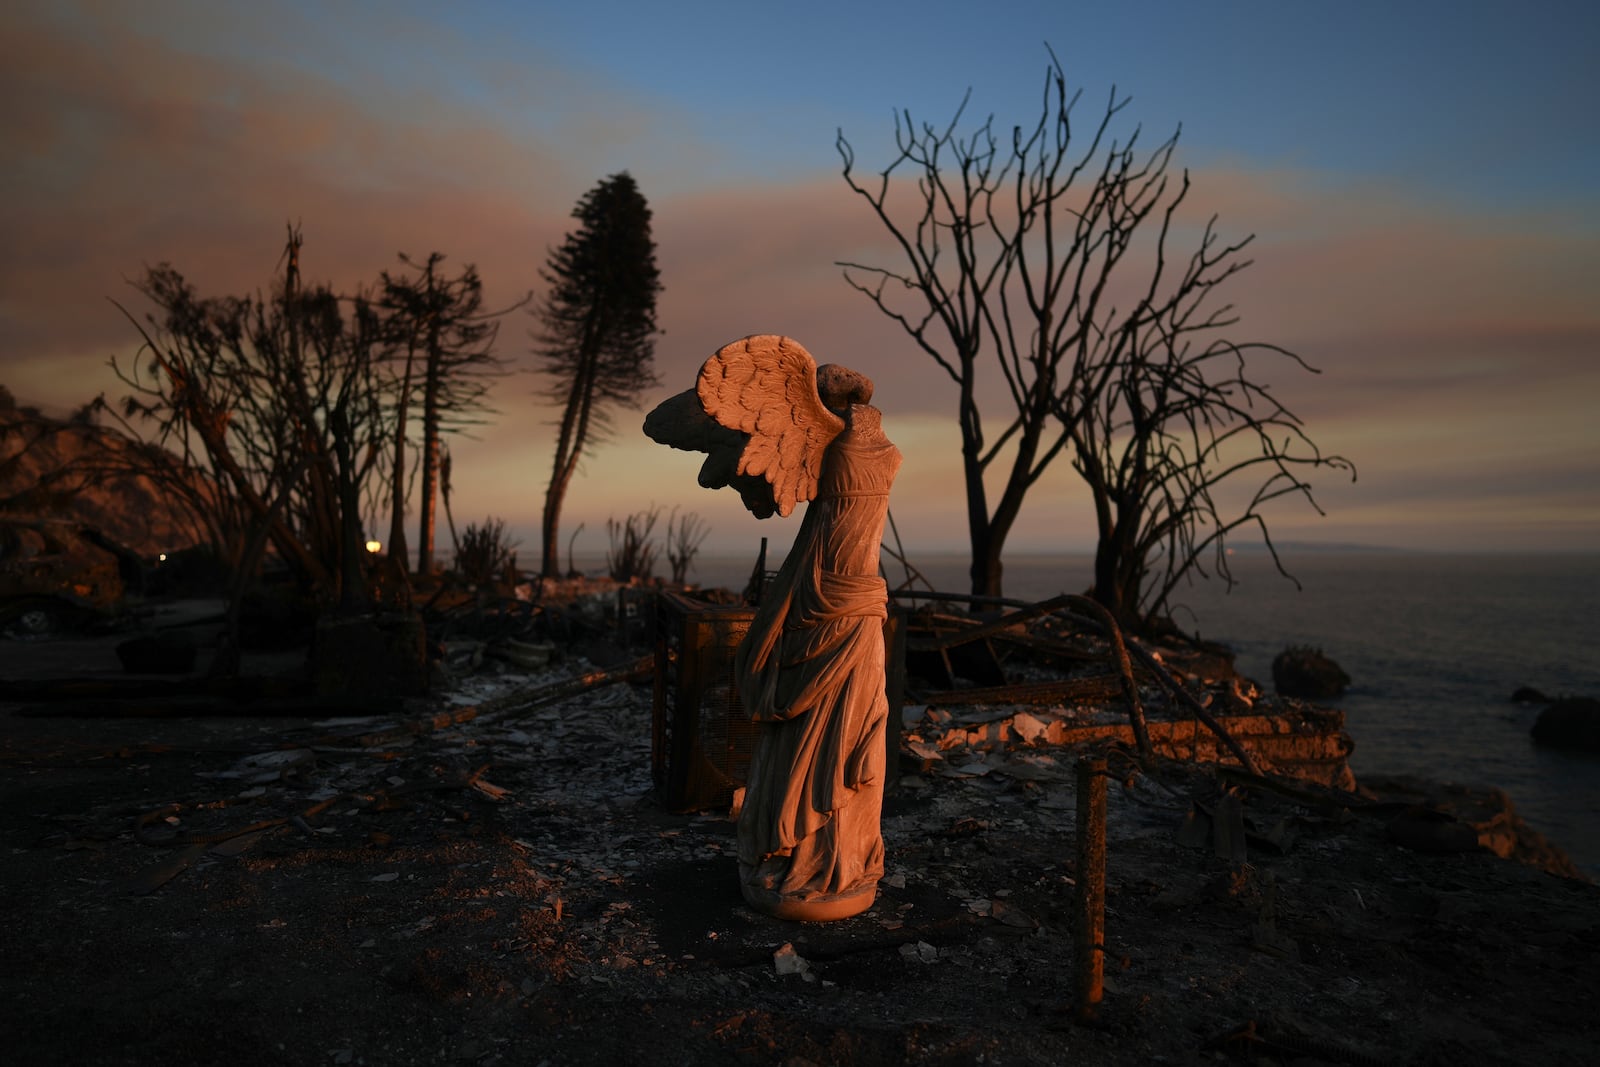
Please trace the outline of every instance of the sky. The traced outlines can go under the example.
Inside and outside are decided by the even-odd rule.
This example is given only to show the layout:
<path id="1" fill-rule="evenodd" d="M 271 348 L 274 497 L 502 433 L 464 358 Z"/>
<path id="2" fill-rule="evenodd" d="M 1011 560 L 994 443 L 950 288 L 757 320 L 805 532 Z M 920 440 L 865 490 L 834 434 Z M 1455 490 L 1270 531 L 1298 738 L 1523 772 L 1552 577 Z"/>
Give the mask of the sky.
<path id="1" fill-rule="evenodd" d="M 1190 203 L 1231 238 L 1254 234 L 1251 268 L 1227 283 L 1246 338 L 1290 347 L 1320 373 L 1263 363 L 1261 372 L 1322 448 L 1356 463 L 1357 481 L 1329 472 L 1314 481 L 1324 515 L 1292 499 L 1266 512 L 1276 539 L 1457 550 L 1594 551 L 1600 542 L 1600 71 L 1600 4 L 1144 2 L 693 3 L 88 3 L 11 1 L 0 14 L 0 379 L 20 400 L 58 411 L 121 389 L 107 361 L 132 357 L 139 340 L 112 300 L 143 310 L 128 282 L 150 265 L 170 262 L 209 296 L 267 287 L 290 220 L 302 226 L 305 276 L 350 289 L 431 250 L 479 268 L 494 307 L 540 291 L 539 268 L 571 227 L 574 203 L 602 177 L 627 169 L 651 203 L 662 281 L 655 366 L 662 382 L 587 461 L 562 514 L 580 556 L 604 553 L 606 521 L 651 506 L 697 513 L 712 529 L 703 551 L 746 554 L 762 535 L 786 545 L 793 530 L 744 516 L 733 493 L 698 489 L 695 457 L 650 443 L 637 429 L 646 408 L 693 383 L 697 366 L 721 345 L 752 333 L 780 333 L 874 378 L 887 430 L 906 456 L 891 507 L 912 555 L 966 546 L 953 385 L 840 275 L 840 260 L 896 266 L 896 248 L 840 175 L 841 133 L 866 173 L 891 161 L 896 114 L 943 125 L 966 99 L 967 126 L 992 113 L 998 129 L 1036 122 L 1052 48 L 1091 117 L 1115 90 L 1146 143 L 1182 129 L 1174 165 L 1191 173 Z M 517 374 L 495 387 L 496 419 L 453 449 L 457 523 L 502 517 L 533 559 L 558 413 L 542 403 L 532 374 Z M 1034 488 L 1010 541 L 1012 553 L 1091 549 L 1091 505 L 1067 464 L 1059 461 Z M 499 353 L 526 368 L 534 320 L 516 311 L 501 326 Z"/>

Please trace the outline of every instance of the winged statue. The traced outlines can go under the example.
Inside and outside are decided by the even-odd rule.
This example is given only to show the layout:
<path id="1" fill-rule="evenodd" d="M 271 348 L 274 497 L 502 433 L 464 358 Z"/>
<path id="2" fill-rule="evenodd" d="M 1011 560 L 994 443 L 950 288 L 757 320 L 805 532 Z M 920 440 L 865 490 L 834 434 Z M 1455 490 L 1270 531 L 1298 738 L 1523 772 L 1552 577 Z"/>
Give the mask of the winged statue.
<path id="1" fill-rule="evenodd" d="M 834 364 L 819 366 L 799 342 L 779 335 L 754 335 L 720 348 L 700 369 L 695 387 L 660 404 L 646 419 L 645 432 L 657 442 L 707 454 L 698 481 L 710 489 L 733 485 L 756 516 L 788 515 L 800 501 L 811 501 L 782 566 L 765 590 L 736 652 L 734 668 L 741 705 L 757 725 L 738 822 L 740 892 L 751 906 L 779 919 L 826 921 L 854 916 L 871 906 L 884 868 L 880 818 L 885 770 L 891 750 L 885 676 L 886 584 L 880 574 L 880 545 L 892 484 L 903 457 L 882 432 L 880 412 L 870 405 L 873 384 L 862 374 Z"/>
<path id="2" fill-rule="evenodd" d="M 771 334 L 750 336 L 719 348 L 701 367 L 695 387 L 669 398 L 647 415 L 643 430 L 655 441 L 678 449 L 708 453 L 697 478 L 704 488 L 734 487 L 756 517 L 789 516 L 796 503 L 814 499 L 828 446 L 845 428 L 845 421 L 825 404 L 819 389 L 819 368 L 810 353 L 794 339 Z M 840 367 L 839 373 L 867 380 Z M 824 381 L 840 376 L 826 372 Z"/>

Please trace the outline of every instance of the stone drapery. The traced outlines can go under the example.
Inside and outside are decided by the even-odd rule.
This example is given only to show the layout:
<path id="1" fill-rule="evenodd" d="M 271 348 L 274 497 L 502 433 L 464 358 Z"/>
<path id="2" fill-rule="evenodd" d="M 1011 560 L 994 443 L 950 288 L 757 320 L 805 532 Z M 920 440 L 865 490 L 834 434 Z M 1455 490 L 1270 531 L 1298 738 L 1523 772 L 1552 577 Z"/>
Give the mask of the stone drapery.
<path id="1" fill-rule="evenodd" d="M 818 486 L 791 551 L 766 594 L 736 658 L 742 698 L 759 727 L 738 828 L 741 887 L 748 902 L 784 919 L 840 919 L 871 906 L 883 869 L 883 849 L 879 826 L 885 770 L 886 699 L 883 630 L 888 595 L 878 572 L 879 550 L 891 485 L 901 461 L 900 453 L 882 434 L 877 410 L 859 403 L 851 408 L 848 427 L 829 447 Z"/>

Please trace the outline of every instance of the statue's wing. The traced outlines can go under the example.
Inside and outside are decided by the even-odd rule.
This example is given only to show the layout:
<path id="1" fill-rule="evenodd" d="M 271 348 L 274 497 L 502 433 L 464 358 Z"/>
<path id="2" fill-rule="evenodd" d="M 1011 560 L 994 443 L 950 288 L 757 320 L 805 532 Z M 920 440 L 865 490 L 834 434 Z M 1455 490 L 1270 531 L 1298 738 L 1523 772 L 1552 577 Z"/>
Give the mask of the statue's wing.
<path id="1" fill-rule="evenodd" d="M 777 512 L 787 517 L 797 502 L 814 498 L 826 448 L 845 427 L 843 420 L 825 407 L 817 391 L 816 362 L 798 342 L 779 335 L 755 335 L 723 347 L 702 366 L 696 388 L 701 406 L 719 425 L 749 436 L 736 466 L 737 475 L 762 477 L 770 484 Z"/>
<path id="2" fill-rule="evenodd" d="M 678 449 L 707 453 L 697 479 L 702 487 L 715 489 L 731 486 L 738 491 L 745 506 L 759 518 L 769 517 L 777 511 L 771 485 L 762 477 L 738 474 L 739 459 L 750 439 L 748 435 L 722 425 L 710 417 L 701 405 L 695 389 L 689 389 L 662 402 L 646 416 L 643 430 L 651 439 Z"/>

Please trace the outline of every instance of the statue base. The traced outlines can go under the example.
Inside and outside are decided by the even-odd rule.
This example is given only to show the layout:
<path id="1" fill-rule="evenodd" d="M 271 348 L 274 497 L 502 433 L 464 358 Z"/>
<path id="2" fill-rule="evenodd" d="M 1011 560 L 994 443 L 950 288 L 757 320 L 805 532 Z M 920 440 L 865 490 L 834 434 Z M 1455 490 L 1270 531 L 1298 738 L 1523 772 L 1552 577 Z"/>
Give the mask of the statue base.
<path id="1" fill-rule="evenodd" d="M 741 886 L 744 898 L 751 907 L 774 918 L 791 921 L 824 922 L 849 918 L 867 911 L 875 901 L 877 886 L 876 880 L 859 888 L 842 894 L 804 899 L 784 896 L 746 884 Z"/>

